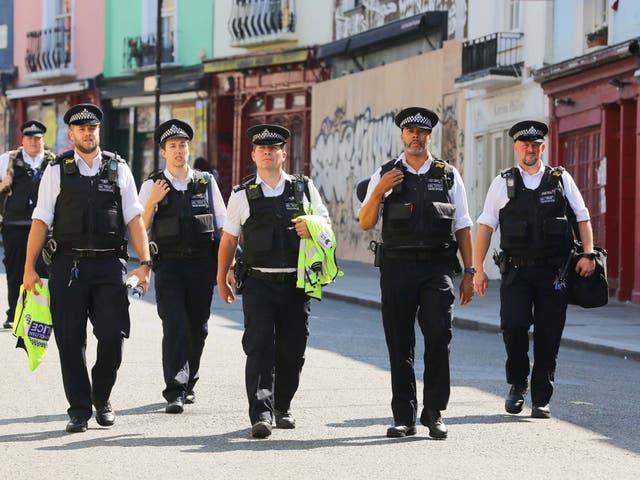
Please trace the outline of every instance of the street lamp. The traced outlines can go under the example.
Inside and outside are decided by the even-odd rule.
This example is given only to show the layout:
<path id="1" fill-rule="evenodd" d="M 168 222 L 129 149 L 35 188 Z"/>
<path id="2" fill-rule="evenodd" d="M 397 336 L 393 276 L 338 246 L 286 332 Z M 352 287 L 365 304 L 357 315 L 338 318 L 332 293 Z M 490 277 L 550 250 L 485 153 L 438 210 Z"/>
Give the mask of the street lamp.
<path id="1" fill-rule="evenodd" d="M 154 131 L 158 128 L 160 121 L 160 102 L 161 80 L 162 45 L 162 10 L 163 0 L 157 0 L 156 37 L 156 45 L 155 88 L 155 124 Z M 159 169 L 159 153 L 158 146 L 154 144 L 154 171 Z"/>

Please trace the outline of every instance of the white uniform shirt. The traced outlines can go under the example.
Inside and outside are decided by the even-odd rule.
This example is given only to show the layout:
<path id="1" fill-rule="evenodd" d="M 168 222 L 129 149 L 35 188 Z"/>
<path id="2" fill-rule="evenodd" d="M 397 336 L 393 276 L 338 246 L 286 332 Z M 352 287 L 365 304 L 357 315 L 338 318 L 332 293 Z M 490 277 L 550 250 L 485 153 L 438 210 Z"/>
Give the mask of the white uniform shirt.
<path id="1" fill-rule="evenodd" d="M 37 170 L 40 166 L 43 160 L 44 156 L 44 152 L 38 155 L 34 158 L 30 157 L 23 148 L 22 153 L 24 162 L 28 164 L 33 170 Z M 10 153 L 6 152 L 0 156 L 0 181 L 6 177 L 8 170 L 9 165 Z"/>
<path id="2" fill-rule="evenodd" d="M 495 231 L 499 225 L 499 212 L 509 201 L 507 190 L 506 179 L 499 174 L 492 182 L 487 193 L 483 210 L 476 222 L 489 226 Z M 589 213 L 582 196 L 575 183 L 571 175 L 565 170 L 562 175 L 562 184 L 565 196 L 576 216 L 577 222 L 586 221 L 590 219 Z M 545 165 L 540 161 L 540 167 L 538 171 L 531 175 L 518 166 L 524 185 L 528 189 L 535 190 L 539 186 L 545 171 Z"/>
<path id="3" fill-rule="evenodd" d="M 39 188 L 38 201 L 31 219 L 38 219 L 44 222 L 51 228 L 53 223 L 56 202 L 60 191 L 60 185 L 61 165 L 48 165 L 43 174 Z M 123 218 L 126 226 L 134 218 L 143 212 L 143 208 L 138 199 L 135 182 L 128 166 L 124 163 L 118 162 L 118 183 L 122 199 Z M 81 176 L 97 176 L 102 163 L 101 152 L 99 148 L 97 154 L 93 159 L 92 166 L 88 166 L 76 152 L 74 157 Z"/>
<path id="4" fill-rule="evenodd" d="M 448 192 L 452 203 L 455 207 L 455 211 L 453 225 L 453 232 L 457 231 L 463 228 L 470 227 L 473 223 L 469 214 L 466 192 L 461 176 L 455 167 L 451 166 L 454 174 L 454 182 L 451 188 Z M 418 175 L 427 173 L 433 161 L 433 158 L 430 153 L 427 161 L 416 171 L 407 163 L 404 152 L 398 158 L 407 169 L 408 172 Z M 366 196 L 362 204 L 366 204 L 370 199 L 375 188 L 380 181 L 381 177 L 381 168 L 378 168 L 371 177 L 368 186 Z M 391 194 L 392 190 L 388 190 L 384 195 L 385 198 Z"/>
<path id="5" fill-rule="evenodd" d="M 245 191 L 244 189 L 237 192 L 232 192 L 227 205 L 227 219 L 224 227 L 224 231 L 236 237 L 240 236 L 242 226 L 246 221 L 250 215 L 250 208 Z M 258 174 L 256 177 L 255 183 L 261 187 L 264 197 L 276 197 L 284 193 L 285 181 L 290 178 L 292 181 L 295 177 L 282 172 L 279 180 L 275 188 L 271 188 Z M 317 189 L 310 179 L 308 185 L 310 206 L 314 215 L 319 215 L 329 219 L 328 211 L 323 202 Z M 268 272 L 284 272 L 295 271 L 295 269 L 285 268 L 257 268 L 258 270 Z M 305 194 L 304 204 L 308 206 Z"/>
<path id="6" fill-rule="evenodd" d="M 215 223 L 217 228 L 222 228 L 225 224 L 227 216 L 227 211 L 218 186 L 212 174 L 209 174 L 210 180 L 209 182 L 211 198 L 213 202 L 213 207 L 215 215 Z M 179 180 L 170 173 L 168 169 L 163 170 L 164 175 L 174 188 L 179 191 L 186 191 L 191 180 L 193 180 L 194 170 L 189 166 L 187 176 L 184 181 Z M 141 204 L 145 206 L 150 197 L 153 180 L 149 179 L 141 184 L 140 192 L 138 197 Z"/>

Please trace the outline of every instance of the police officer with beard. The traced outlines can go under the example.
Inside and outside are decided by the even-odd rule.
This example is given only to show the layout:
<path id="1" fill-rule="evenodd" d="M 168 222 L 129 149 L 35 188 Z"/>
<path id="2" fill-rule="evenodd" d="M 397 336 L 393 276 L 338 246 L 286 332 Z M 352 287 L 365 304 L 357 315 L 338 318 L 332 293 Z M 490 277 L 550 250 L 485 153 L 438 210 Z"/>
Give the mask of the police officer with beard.
<path id="1" fill-rule="evenodd" d="M 502 278 L 500 290 L 501 306 L 500 313 L 504 344 L 506 349 L 506 378 L 511 387 L 505 401 L 505 411 L 515 415 L 522 411 L 529 384 L 529 329 L 533 324 L 534 360 L 531 378 L 532 418 L 550 418 L 550 406 L 558 351 L 565 322 L 568 297 L 559 277 L 573 244 L 573 236 L 567 214 L 572 209 L 576 218 L 585 253 L 576 266 L 576 272 L 582 276 L 589 276 L 594 272 L 593 235 L 588 212 L 581 194 L 570 174 L 560 167 L 554 168 L 544 165 L 542 159 L 548 127 L 542 122 L 527 120 L 515 124 L 509 131 L 518 165 L 503 171 L 493 181 L 488 190 L 483 211 L 478 220 L 478 228 L 475 243 L 477 273 L 474 282 L 477 293 L 483 296 L 488 284 L 484 263 L 493 231 L 500 227 L 500 246 L 503 252 L 500 263 Z"/>
<path id="2" fill-rule="evenodd" d="M 127 251 L 126 230 L 142 264 L 129 275 L 138 277 L 145 293 L 148 285 L 151 270 L 147 236 L 141 216 L 143 209 L 138 201 L 136 187 L 131 172 L 122 158 L 99 148 L 99 129 L 103 114 L 98 106 L 91 104 L 79 104 L 70 108 L 63 117 L 69 127 L 68 135 L 75 148 L 58 156 L 44 171 L 29 236 L 23 283 L 26 290 L 33 290 L 36 283 L 42 283 L 35 269 L 36 260 L 44 246 L 48 230 L 53 227 L 53 239 L 46 248 L 55 252 L 50 268 L 51 311 L 56 342 L 59 352 L 65 393 L 69 403 L 67 433 L 85 432 L 95 407 L 97 424 L 110 427 L 116 420 L 110 401 L 110 396 L 122 358 L 123 339 L 129 336 L 130 324 L 127 293 L 125 284 Z M 87 318 L 91 321 L 97 341 L 96 361 L 89 377 L 85 358 Z"/>
<path id="3" fill-rule="evenodd" d="M 24 272 L 24 265 L 26 257 L 26 248 L 32 213 L 37 201 L 38 189 L 43 172 L 47 165 L 54 157 L 53 153 L 45 149 L 44 135 L 47 129 L 42 123 L 35 120 L 29 120 L 21 125 L 22 139 L 22 146 L 16 150 L 10 151 L 0 156 L 0 214 L 2 218 L 2 236 L 5 255 L 4 262 L 7 276 L 8 296 L 8 304 L 7 317 L 3 324 L 3 328 L 11 328 Z M 38 274 L 43 277 L 47 277 L 44 262 L 40 259 L 37 264 Z"/>
<path id="4" fill-rule="evenodd" d="M 401 110 L 394 119 L 400 129 L 404 150 L 398 158 L 385 164 L 372 175 L 363 204 L 359 212 L 359 222 L 362 229 L 369 230 L 377 224 L 382 206 L 382 232 L 383 246 L 377 255 L 380 263 L 383 325 L 390 358 L 394 425 L 387 429 L 387 437 L 396 438 L 416 434 L 417 401 L 414 362 L 416 312 L 425 343 L 423 409 L 419 419 L 428 428 L 430 437 L 442 440 L 449 435 L 440 412 L 447 407 L 450 393 L 449 346 L 451 339 L 452 306 L 454 299 L 452 278 L 458 247 L 465 267 L 460 287 L 460 302 L 463 306 L 473 298 L 472 244 L 470 231 L 471 221 L 468 212 L 466 194 L 460 175 L 454 167 L 432 156 L 428 149 L 432 131 L 439 119 L 433 111 L 418 106 Z"/>
<path id="5" fill-rule="evenodd" d="M 305 177 L 289 175 L 282 169 L 287 156 L 283 148 L 291 133 L 286 128 L 276 125 L 264 124 L 250 127 L 247 133 L 253 145 L 252 158 L 257 168 L 257 173 L 240 186 L 235 187 L 228 202 L 227 217 L 219 253 L 217 282 L 220 296 L 228 304 L 236 299 L 231 289 L 234 280 L 229 273 L 241 232 L 243 237 L 243 259 L 248 268 L 243 290 L 244 332 L 242 343 L 247 357 L 245 377 L 252 437 L 265 438 L 271 435 L 274 416 L 276 427 L 284 429 L 295 428 L 295 420 L 290 410 L 290 405 L 299 384 L 308 334 L 308 321 L 310 313 L 310 301 L 304 290 L 296 288 L 296 276 L 300 239 L 310 237 L 306 223 L 297 217 L 306 213 L 328 217 L 328 212 L 311 180 Z"/>
<path id="6" fill-rule="evenodd" d="M 214 231 L 224 226 L 227 211 L 213 175 L 194 170 L 189 165 L 189 142 L 193 137 L 193 130 L 188 124 L 173 118 L 158 127 L 154 134 L 166 163 L 166 169 L 151 174 L 141 187 L 139 198 L 145 209 L 143 215 L 145 226 L 151 230 L 150 237 L 153 243 L 156 300 L 163 327 L 162 354 L 165 385 L 163 395 L 167 401 L 166 413 L 178 414 L 183 412 L 184 404 L 195 403 L 194 387 L 199 378 L 200 361 L 208 331 L 208 322 L 216 276 L 217 252 L 215 247 L 220 234 Z"/>

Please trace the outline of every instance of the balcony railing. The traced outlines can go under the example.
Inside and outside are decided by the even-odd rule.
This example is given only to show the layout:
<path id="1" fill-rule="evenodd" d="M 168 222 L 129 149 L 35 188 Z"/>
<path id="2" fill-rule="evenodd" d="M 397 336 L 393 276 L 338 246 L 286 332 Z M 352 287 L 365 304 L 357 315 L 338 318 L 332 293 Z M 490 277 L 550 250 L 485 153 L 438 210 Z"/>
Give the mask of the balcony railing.
<path id="1" fill-rule="evenodd" d="M 493 69 L 492 73 L 513 76 L 519 76 L 523 60 L 522 55 L 522 40 L 523 34 L 515 32 L 500 32 L 467 41 L 463 43 L 462 60 L 462 72 L 463 76 L 476 72 Z"/>
<path id="2" fill-rule="evenodd" d="M 228 27 L 232 38 L 232 46 L 244 46 L 274 42 L 285 40 L 294 40 L 296 23 L 295 6 L 294 0 L 234 0 L 231 16 L 228 23 Z"/>
<path id="3" fill-rule="evenodd" d="M 123 61 L 123 70 L 133 70 L 147 67 L 154 66 L 156 62 L 156 56 L 157 36 L 154 34 L 144 36 L 128 37 L 124 38 Z M 161 47 L 161 63 L 175 63 L 174 50 L 174 32 L 168 32 L 163 35 L 163 39 Z"/>
<path id="4" fill-rule="evenodd" d="M 37 31 L 32 31 L 27 33 L 27 48 L 25 58 L 25 63 L 26 69 L 29 74 L 37 74 L 41 73 L 46 74 L 59 74 L 67 70 L 72 68 L 71 32 L 69 28 L 61 27 L 55 27 Z"/>

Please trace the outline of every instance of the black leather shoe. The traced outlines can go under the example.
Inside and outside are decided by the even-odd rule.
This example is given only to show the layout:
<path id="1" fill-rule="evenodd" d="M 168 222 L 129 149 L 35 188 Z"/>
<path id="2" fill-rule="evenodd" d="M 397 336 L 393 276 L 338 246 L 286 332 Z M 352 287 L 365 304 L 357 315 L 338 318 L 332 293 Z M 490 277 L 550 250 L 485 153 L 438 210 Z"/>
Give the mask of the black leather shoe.
<path id="1" fill-rule="evenodd" d="M 186 404 L 194 404 L 196 400 L 196 397 L 194 392 L 192 391 L 190 391 L 186 394 L 184 402 Z"/>
<path id="2" fill-rule="evenodd" d="M 514 414 L 518 414 L 522 411 L 524 404 L 525 400 L 525 396 L 527 392 L 528 388 L 527 384 L 513 384 L 505 400 L 505 409 L 507 413 Z"/>
<path id="3" fill-rule="evenodd" d="M 437 439 L 445 439 L 448 435 L 448 431 L 446 426 L 443 421 L 441 414 L 439 410 L 424 408 L 420 418 L 421 423 L 428 428 L 430 437 Z"/>
<path id="4" fill-rule="evenodd" d="M 88 424 L 86 420 L 81 420 L 76 417 L 71 417 L 69 421 L 66 426 L 66 432 L 71 433 L 79 433 L 87 431 Z"/>
<path id="5" fill-rule="evenodd" d="M 6 320 L 3 324 L 3 328 L 8 329 L 14 328 L 13 327 L 13 322 L 9 320 Z"/>
<path id="6" fill-rule="evenodd" d="M 282 429 L 295 429 L 295 419 L 289 410 L 283 412 L 275 411 L 275 423 L 277 428 Z"/>
<path id="7" fill-rule="evenodd" d="M 251 433 L 253 438 L 262 439 L 266 438 L 270 436 L 272 432 L 272 427 L 271 423 L 267 421 L 262 420 L 255 422 L 252 426 Z"/>
<path id="8" fill-rule="evenodd" d="M 167 404 L 165 408 L 165 412 L 169 414 L 179 414 L 183 413 L 184 409 L 184 401 L 182 396 L 180 396 L 175 399 Z"/>
<path id="9" fill-rule="evenodd" d="M 115 414 L 113 410 L 109 401 L 108 400 L 105 404 L 100 407 L 96 406 L 96 412 L 95 416 L 97 423 L 101 426 L 105 427 L 112 426 L 115 422 Z"/>
<path id="10" fill-rule="evenodd" d="M 545 419 L 549 419 L 551 415 L 550 414 L 550 408 L 549 404 L 545 404 L 547 405 L 539 406 L 535 406 L 535 404 L 532 408 L 531 416 L 532 418 Z"/>
<path id="11" fill-rule="evenodd" d="M 387 438 L 400 438 L 415 435 L 417 432 L 415 425 L 410 425 L 400 424 L 396 423 L 395 425 L 388 428 L 386 434 Z"/>

